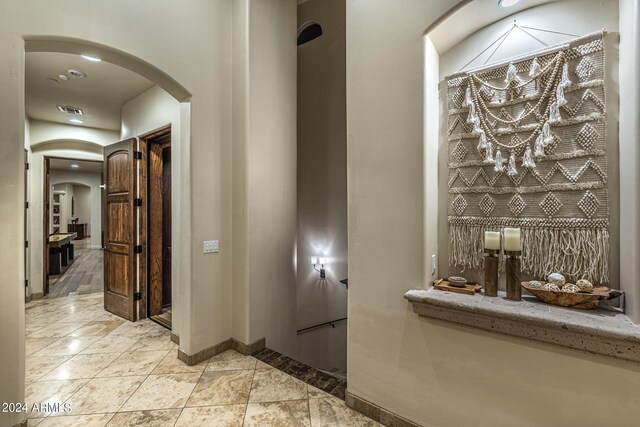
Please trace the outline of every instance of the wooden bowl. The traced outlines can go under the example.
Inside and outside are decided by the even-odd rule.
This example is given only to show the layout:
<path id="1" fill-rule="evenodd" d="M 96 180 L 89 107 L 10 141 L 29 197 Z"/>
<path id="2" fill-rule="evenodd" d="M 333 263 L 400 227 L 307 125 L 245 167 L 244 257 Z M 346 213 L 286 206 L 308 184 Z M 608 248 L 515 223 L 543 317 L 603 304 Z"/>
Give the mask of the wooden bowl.
<path id="1" fill-rule="evenodd" d="M 621 296 L 624 292 L 603 286 L 594 287 L 593 292 L 579 292 L 575 293 L 558 291 L 550 291 L 542 289 L 536 289 L 528 287 L 528 282 L 522 282 L 521 286 L 538 299 L 546 303 L 559 306 L 583 309 L 593 309 L 597 307 L 600 300 L 608 300 Z"/>

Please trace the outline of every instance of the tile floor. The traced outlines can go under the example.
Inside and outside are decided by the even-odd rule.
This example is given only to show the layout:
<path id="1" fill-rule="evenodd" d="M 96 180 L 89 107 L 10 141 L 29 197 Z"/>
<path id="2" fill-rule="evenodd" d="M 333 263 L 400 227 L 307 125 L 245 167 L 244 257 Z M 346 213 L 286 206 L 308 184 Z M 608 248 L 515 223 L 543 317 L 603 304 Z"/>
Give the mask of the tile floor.
<path id="1" fill-rule="evenodd" d="M 262 426 L 377 426 L 375 422 L 346 407 L 343 401 L 303 382 L 252 357 L 229 351 L 194 366 L 187 366 L 177 359 L 177 347 L 169 339 L 169 331 L 148 320 L 133 323 L 125 321 L 103 310 L 103 295 L 98 293 L 32 301 L 27 304 L 26 317 L 27 321 L 26 400 L 29 407 L 35 403 L 64 403 L 70 406 L 69 412 L 29 412 L 29 426 Z"/>

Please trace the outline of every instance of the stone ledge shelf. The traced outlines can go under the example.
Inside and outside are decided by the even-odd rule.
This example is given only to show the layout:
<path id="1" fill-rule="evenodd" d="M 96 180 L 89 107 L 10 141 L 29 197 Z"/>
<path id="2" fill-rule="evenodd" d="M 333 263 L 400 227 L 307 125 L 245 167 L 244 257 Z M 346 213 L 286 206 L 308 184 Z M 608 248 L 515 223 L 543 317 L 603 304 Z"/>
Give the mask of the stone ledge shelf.
<path id="1" fill-rule="evenodd" d="M 480 294 L 472 296 L 431 289 L 427 290 L 410 290 L 403 295 L 413 306 L 414 312 L 421 316 L 447 321 L 490 331 L 570 348 L 619 359 L 640 363 L 640 326 L 633 324 L 628 317 L 619 310 L 604 307 L 593 310 L 584 310 L 564 308 L 541 303 L 532 296 L 523 296 L 523 301 L 516 302 L 505 299 L 505 294 L 501 291 L 497 297 L 487 297 Z"/>

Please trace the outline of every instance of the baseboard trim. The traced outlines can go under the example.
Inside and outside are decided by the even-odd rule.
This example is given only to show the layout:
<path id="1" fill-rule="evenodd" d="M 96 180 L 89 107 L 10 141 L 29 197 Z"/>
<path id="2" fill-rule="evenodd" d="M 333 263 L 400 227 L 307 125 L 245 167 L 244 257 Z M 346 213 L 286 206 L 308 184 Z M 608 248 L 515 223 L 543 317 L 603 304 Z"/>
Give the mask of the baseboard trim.
<path id="1" fill-rule="evenodd" d="M 27 296 L 25 296 L 25 303 L 27 303 L 31 301 L 33 297 L 31 294 Z"/>
<path id="2" fill-rule="evenodd" d="M 245 344 L 232 338 L 231 339 L 231 348 L 240 353 L 244 355 L 250 355 L 257 352 L 266 349 L 266 339 L 262 338 L 250 344 Z"/>
<path id="3" fill-rule="evenodd" d="M 406 419 L 379 406 L 357 396 L 347 390 L 346 393 L 345 400 L 346 406 L 378 422 L 384 426 L 391 427 L 421 427 L 420 425 Z"/>
<path id="4" fill-rule="evenodd" d="M 178 358 L 186 364 L 192 366 L 209 359 L 212 357 L 225 351 L 231 349 L 231 339 L 228 339 L 215 345 L 200 351 L 192 355 L 189 355 L 180 349 L 178 351 Z"/>
<path id="5" fill-rule="evenodd" d="M 34 300 L 42 299 L 44 295 L 43 292 L 35 292 L 31 294 L 31 299 Z"/>
<path id="6" fill-rule="evenodd" d="M 186 364 L 192 366 L 209 359 L 221 353 L 230 349 L 234 349 L 244 355 L 248 355 L 265 348 L 266 342 L 265 338 L 262 338 L 248 345 L 240 342 L 232 338 L 226 340 L 215 345 L 200 351 L 192 355 L 189 355 L 180 349 L 178 351 L 178 358 Z"/>
<path id="7" fill-rule="evenodd" d="M 178 345 L 180 344 L 180 337 L 179 335 L 174 333 L 171 330 L 170 334 L 170 338 L 172 342 Z"/>

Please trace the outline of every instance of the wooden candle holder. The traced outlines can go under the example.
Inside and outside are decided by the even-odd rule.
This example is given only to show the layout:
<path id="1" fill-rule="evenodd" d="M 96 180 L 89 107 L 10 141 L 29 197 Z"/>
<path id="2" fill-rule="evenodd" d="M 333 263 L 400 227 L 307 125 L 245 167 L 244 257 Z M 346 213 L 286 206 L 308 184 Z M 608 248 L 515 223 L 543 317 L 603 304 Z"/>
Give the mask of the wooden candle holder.
<path id="1" fill-rule="evenodd" d="M 492 297 L 496 297 L 498 293 L 498 279 L 499 257 L 499 250 L 495 250 L 485 249 L 484 262 L 484 295 Z"/>
<path id="2" fill-rule="evenodd" d="M 506 283 L 507 299 L 518 301 L 521 301 L 521 251 L 505 251 L 506 261 Z"/>

